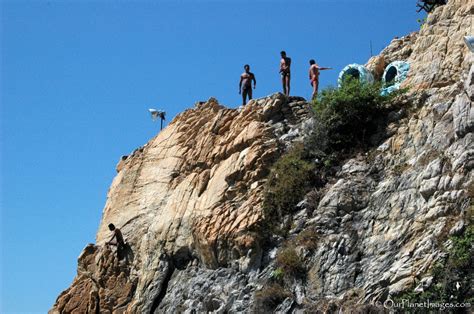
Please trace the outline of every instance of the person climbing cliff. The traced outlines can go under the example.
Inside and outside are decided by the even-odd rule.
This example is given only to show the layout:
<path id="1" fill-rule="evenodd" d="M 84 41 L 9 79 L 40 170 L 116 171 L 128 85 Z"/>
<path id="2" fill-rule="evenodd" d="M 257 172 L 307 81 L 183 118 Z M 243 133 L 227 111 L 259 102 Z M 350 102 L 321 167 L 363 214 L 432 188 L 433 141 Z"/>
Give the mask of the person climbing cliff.
<path id="1" fill-rule="evenodd" d="M 318 91 L 319 83 L 319 79 L 320 71 L 325 70 L 329 70 L 333 68 L 325 67 L 319 67 L 317 63 L 316 63 L 314 59 L 311 59 L 309 62 L 310 65 L 309 70 L 309 75 L 310 83 L 313 88 L 312 97 L 313 100 L 316 99 Z"/>
<path id="2" fill-rule="evenodd" d="M 114 226 L 115 225 L 111 223 L 108 225 L 109 229 L 109 230 L 113 232 L 113 235 L 111 239 L 107 242 L 106 241 L 106 245 L 113 245 L 117 246 L 117 257 L 120 261 L 121 258 L 124 254 L 126 247 L 124 239 L 122 234 L 120 230 Z"/>
<path id="3" fill-rule="evenodd" d="M 246 105 L 246 100 L 248 95 L 248 99 L 251 100 L 252 98 L 252 80 L 253 82 L 253 87 L 255 90 L 256 86 L 256 80 L 255 75 L 251 72 L 250 71 L 250 67 L 247 63 L 246 65 L 244 65 L 245 72 L 241 74 L 240 78 L 239 87 L 239 94 L 242 94 L 243 104 L 244 105 Z"/>
<path id="4" fill-rule="evenodd" d="M 280 52 L 281 57 L 280 64 L 280 68 L 279 72 L 281 75 L 283 89 L 283 93 L 287 96 L 289 96 L 290 90 L 290 81 L 291 75 L 290 71 L 291 63 L 291 58 L 287 57 L 285 50 Z"/>

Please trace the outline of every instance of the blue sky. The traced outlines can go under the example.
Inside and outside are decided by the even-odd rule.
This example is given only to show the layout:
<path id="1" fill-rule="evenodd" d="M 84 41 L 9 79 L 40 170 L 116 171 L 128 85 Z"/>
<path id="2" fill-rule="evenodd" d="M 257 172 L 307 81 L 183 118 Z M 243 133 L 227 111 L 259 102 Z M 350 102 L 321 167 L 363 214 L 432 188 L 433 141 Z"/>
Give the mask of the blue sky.
<path id="1" fill-rule="evenodd" d="M 1 313 L 45 312 L 51 307 L 59 293 L 70 285 L 75 274 L 77 258 L 84 246 L 94 240 L 108 188 L 115 174 L 115 166 L 120 157 L 143 145 L 158 132 L 160 126 L 149 119 L 147 109 L 152 107 L 167 110 L 169 119 L 198 101 L 214 97 L 229 107 L 236 107 L 241 101 L 238 91 L 239 76 L 245 63 L 249 63 L 258 80 L 254 97 L 261 97 L 281 90 L 278 73 L 279 52 L 284 49 L 292 59 L 292 94 L 309 97 L 311 90 L 307 76 L 308 59 L 314 58 L 320 65 L 336 68 L 321 74 L 321 86 L 335 85 L 339 70 L 349 63 L 365 63 L 370 56 L 370 41 L 375 55 L 395 36 L 402 36 L 419 28 L 417 21 L 423 15 L 416 13 L 416 0 L 206 1 L 1 1 L 0 129 L 1 177 L 0 201 L 1 211 Z"/>

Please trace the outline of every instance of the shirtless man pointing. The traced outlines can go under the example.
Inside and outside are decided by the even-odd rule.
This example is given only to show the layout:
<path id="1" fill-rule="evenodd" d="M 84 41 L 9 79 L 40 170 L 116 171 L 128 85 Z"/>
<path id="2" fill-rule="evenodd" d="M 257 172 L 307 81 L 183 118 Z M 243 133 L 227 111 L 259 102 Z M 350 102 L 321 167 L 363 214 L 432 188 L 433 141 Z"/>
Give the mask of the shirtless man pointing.
<path id="1" fill-rule="evenodd" d="M 247 94 L 250 101 L 252 98 L 252 80 L 254 84 L 253 88 L 255 89 L 256 87 L 256 81 L 255 76 L 254 74 L 250 72 L 250 67 L 247 63 L 246 65 L 244 65 L 245 72 L 241 74 L 239 85 L 239 94 L 242 94 L 243 101 L 243 105 L 245 105 L 247 96 Z"/>
<path id="2" fill-rule="evenodd" d="M 316 99 L 318 91 L 319 83 L 319 77 L 320 71 L 332 69 L 333 68 L 325 67 L 319 67 L 316 63 L 314 59 L 311 59 L 309 62 L 310 66 L 309 71 L 309 76 L 310 82 L 313 88 L 312 97 L 313 100 Z"/>

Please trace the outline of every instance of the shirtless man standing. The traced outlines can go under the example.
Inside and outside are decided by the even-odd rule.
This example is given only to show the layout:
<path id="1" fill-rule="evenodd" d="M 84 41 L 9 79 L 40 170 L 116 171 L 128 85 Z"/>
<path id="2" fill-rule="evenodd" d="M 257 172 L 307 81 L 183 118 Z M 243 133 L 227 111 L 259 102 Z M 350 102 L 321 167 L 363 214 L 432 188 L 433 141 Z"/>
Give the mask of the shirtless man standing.
<path id="1" fill-rule="evenodd" d="M 319 77 L 320 71 L 332 69 L 333 68 L 323 67 L 319 67 L 316 63 L 314 59 L 311 59 L 309 62 L 310 66 L 309 71 L 309 77 L 312 88 L 313 86 L 312 99 L 316 99 L 318 91 L 319 83 Z"/>
<path id="2" fill-rule="evenodd" d="M 280 69 L 279 71 L 281 75 L 283 88 L 283 91 L 286 96 L 289 96 L 290 90 L 290 74 L 291 58 L 287 57 L 285 51 L 281 51 Z"/>
<path id="3" fill-rule="evenodd" d="M 254 90 L 256 87 L 256 81 L 255 76 L 254 74 L 250 72 L 250 67 L 248 64 L 244 65 L 245 72 L 241 75 L 239 85 L 239 94 L 242 94 L 243 102 L 244 107 L 246 104 L 246 99 L 248 94 L 248 99 L 251 100 L 252 98 L 252 87 L 251 85 L 253 80 L 254 86 Z"/>

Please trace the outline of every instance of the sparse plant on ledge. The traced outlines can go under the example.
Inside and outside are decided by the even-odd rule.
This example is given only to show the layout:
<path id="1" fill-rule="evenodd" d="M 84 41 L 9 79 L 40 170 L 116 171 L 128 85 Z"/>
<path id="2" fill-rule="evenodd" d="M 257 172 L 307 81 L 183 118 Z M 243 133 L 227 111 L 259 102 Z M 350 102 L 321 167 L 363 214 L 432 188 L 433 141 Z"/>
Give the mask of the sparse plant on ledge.
<path id="1" fill-rule="evenodd" d="M 292 212 L 295 206 L 309 190 L 312 182 L 313 172 L 314 167 L 311 163 L 307 161 L 307 153 L 300 144 L 281 157 L 274 165 L 269 175 L 264 194 L 264 199 L 263 206 L 268 219 L 275 215 L 280 219 L 284 215 Z"/>
<path id="2" fill-rule="evenodd" d="M 284 275 L 291 277 L 301 277 L 305 275 L 305 271 L 304 262 L 298 254 L 293 246 L 287 246 L 279 250 L 276 257 L 276 263 L 279 269 L 283 269 Z"/>
<path id="3" fill-rule="evenodd" d="M 271 278 L 272 279 L 277 282 L 281 282 L 283 278 L 285 273 L 283 269 L 280 267 L 279 267 L 272 271 L 270 276 Z"/>

